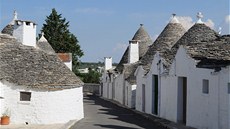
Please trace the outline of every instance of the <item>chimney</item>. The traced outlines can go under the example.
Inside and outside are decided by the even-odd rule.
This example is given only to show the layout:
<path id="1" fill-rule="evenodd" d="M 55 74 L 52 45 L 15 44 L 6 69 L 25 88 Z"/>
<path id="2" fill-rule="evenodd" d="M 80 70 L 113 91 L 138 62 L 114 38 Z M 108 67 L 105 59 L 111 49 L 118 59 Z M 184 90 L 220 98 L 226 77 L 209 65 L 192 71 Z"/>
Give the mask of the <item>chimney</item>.
<path id="1" fill-rule="evenodd" d="M 106 57 L 104 58 L 105 62 L 105 70 L 108 70 L 112 68 L 112 57 Z"/>
<path id="2" fill-rule="evenodd" d="M 130 40 L 129 43 L 129 52 L 128 59 L 128 63 L 134 63 L 138 61 L 139 59 L 139 44 L 137 40 Z"/>
<path id="3" fill-rule="evenodd" d="M 14 37 L 16 37 L 16 39 L 24 45 L 36 47 L 36 24 L 34 22 L 30 21 L 26 21 L 18 20 L 17 17 L 17 13 L 15 10 L 14 14 L 14 18 L 12 22 L 10 23 L 14 25 L 13 34 Z"/>

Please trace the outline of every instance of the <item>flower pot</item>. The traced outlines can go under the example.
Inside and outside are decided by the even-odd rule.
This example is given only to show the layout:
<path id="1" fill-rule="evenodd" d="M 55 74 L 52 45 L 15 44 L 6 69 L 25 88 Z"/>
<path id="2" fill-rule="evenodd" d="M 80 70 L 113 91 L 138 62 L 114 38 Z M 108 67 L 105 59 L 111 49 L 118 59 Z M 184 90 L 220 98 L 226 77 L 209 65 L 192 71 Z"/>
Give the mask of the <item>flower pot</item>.
<path id="1" fill-rule="evenodd" d="M 6 116 L 2 117 L 1 118 L 1 125 L 9 125 L 10 119 L 10 117 Z"/>

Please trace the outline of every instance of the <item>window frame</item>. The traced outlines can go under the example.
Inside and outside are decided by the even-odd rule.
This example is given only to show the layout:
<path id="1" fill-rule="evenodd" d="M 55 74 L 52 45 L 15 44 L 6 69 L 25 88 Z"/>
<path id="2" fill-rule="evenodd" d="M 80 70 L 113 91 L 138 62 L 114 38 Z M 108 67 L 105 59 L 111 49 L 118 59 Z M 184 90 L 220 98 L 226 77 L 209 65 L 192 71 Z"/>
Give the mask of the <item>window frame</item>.
<path id="1" fill-rule="evenodd" d="M 209 94 L 209 80 L 207 79 L 203 79 L 202 82 L 202 93 L 205 94 Z"/>
<path id="2" fill-rule="evenodd" d="M 30 102 L 31 100 L 32 92 L 20 91 L 20 101 L 23 102 Z"/>

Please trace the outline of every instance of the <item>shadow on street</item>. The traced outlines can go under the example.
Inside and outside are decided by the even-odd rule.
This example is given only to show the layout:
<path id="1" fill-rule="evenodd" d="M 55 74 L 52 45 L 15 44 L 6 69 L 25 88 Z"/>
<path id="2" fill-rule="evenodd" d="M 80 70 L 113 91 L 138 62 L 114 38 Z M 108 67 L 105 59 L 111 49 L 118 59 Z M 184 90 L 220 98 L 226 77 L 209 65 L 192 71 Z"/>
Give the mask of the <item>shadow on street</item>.
<path id="1" fill-rule="evenodd" d="M 88 128 L 97 129 L 164 129 L 164 128 L 160 126 L 160 125 L 149 120 L 138 114 L 137 114 L 130 110 L 120 107 L 117 105 L 108 101 L 102 99 L 96 96 L 90 95 L 86 95 L 88 96 L 84 96 L 84 102 L 85 118 L 76 124 L 70 129 L 84 129 Z M 86 125 L 83 124 L 88 124 Z"/>

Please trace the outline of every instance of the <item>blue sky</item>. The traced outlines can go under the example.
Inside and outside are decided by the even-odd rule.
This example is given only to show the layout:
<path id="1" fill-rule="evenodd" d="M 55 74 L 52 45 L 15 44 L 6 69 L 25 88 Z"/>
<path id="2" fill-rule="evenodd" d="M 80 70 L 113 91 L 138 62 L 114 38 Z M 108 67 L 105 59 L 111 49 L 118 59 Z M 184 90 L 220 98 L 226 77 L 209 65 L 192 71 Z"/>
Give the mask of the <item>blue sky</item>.
<path id="1" fill-rule="evenodd" d="M 196 12 L 202 12 L 204 16 L 203 21 L 209 23 L 216 31 L 221 26 L 223 34 L 229 33 L 229 22 L 230 24 L 229 15 L 229 0 L 155 0 L 54 0 L 0 0 L 0 30 L 12 20 L 14 10 L 18 11 L 18 19 L 25 20 L 30 20 L 35 22 L 38 24 L 37 31 L 39 33 L 46 17 L 51 13 L 51 9 L 53 8 L 70 22 L 70 31 L 77 36 L 79 43 L 85 54 L 81 59 L 81 61 L 94 62 L 103 61 L 103 57 L 107 57 L 109 56 L 113 57 L 113 62 L 118 62 L 123 54 L 128 44 L 128 41 L 131 40 L 134 34 L 139 27 L 139 23 L 143 23 L 145 28 L 153 39 L 161 32 L 169 20 L 172 13 L 175 13 L 183 18 L 188 19 L 184 21 L 190 25 L 196 21 Z"/>

